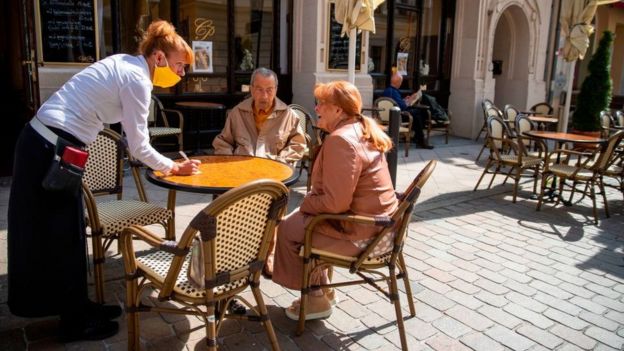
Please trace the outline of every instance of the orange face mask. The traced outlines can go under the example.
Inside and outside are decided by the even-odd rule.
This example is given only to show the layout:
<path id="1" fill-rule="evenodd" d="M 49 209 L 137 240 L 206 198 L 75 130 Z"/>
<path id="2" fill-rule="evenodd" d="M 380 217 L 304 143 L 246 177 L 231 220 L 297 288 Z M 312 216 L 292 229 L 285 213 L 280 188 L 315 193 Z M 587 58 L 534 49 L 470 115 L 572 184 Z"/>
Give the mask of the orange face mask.
<path id="1" fill-rule="evenodd" d="M 154 85 L 160 87 L 164 88 L 168 88 L 173 86 L 178 83 L 182 78 L 174 72 L 169 66 L 167 61 L 165 57 L 165 66 L 161 67 L 155 65 L 154 73 L 153 76 L 152 81 Z"/>

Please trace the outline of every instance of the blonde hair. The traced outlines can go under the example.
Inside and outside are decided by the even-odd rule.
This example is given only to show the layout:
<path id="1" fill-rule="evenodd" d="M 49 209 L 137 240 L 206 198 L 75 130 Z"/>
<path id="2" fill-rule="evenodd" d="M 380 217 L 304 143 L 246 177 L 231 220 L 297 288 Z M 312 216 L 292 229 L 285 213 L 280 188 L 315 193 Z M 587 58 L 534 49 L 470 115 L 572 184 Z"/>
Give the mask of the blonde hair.
<path id="1" fill-rule="evenodd" d="M 156 20 L 151 23 L 144 34 L 143 38 L 139 45 L 139 53 L 146 57 L 152 54 L 156 50 L 162 50 L 167 56 L 171 51 L 185 52 L 186 56 L 186 63 L 191 64 L 194 60 L 194 55 L 192 50 L 190 47 L 182 37 L 176 33 L 175 28 L 172 24 L 164 20 Z"/>
<path id="2" fill-rule="evenodd" d="M 314 90 L 314 95 L 317 100 L 322 100 L 340 107 L 347 116 L 354 118 L 360 122 L 362 126 L 363 138 L 367 141 L 372 144 L 374 148 L 381 152 L 386 152 L 392 148 L 392 141 L 384 131 L 379 126 L 376 121 L 368 117 L 361 115 L 362 99 L 357 87 L 350 83 L 345 81 L 335 81 L 333 82 L 317 84 Z"/>

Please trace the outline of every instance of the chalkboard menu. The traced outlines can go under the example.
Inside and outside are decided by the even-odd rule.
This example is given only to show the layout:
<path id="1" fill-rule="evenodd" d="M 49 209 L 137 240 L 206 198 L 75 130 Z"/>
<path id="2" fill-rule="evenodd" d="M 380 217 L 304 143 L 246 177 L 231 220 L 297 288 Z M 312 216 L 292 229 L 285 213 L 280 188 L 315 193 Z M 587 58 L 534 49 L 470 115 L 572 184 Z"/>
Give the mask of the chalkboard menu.
<path id="1" fill-rule="evenodd" d="M 330 19 L 328 45 L 327 54 L 328 52 L 328 69 L 344 70 L 348 70 L 349 42 L 349 37 L 347 36 L 341 37 L 342 25 L 336 21 L 335 14 L 335 3 L 330 3 Z M 356 44 L 355 67 L 356 70 L 360 70 L 361 54 L 362 33 L 359 33 L 356 37 Z"/>
<path id="2" fill-rule="evenodd" d="M 42 62 L 78 63 L 91 63 L 97 61 L 96 21 L 95 0 L 38 0 L 38 7 L 41 48 Z"/>

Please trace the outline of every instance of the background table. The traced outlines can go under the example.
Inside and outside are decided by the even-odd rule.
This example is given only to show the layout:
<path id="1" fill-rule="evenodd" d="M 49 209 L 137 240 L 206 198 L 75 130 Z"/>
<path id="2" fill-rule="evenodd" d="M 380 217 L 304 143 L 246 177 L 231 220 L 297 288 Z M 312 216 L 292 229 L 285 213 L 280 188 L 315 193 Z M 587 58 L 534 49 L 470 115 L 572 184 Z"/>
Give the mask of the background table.
<path id="1" fill-rule="evenodd" d="M 258 179 L 271 179 L 280 181 L 287 186 L 294 184 L 298 179 L 299 175 L 291 166 L 281 162 L 264 158 L 249 156 L 210 155 L 206 156 L 192 157 L 202 162 L 199 166 L 200 173 L 188 176 L 165 176 L 160 172 L 149 169 L 145 172 L 147 180 L 156 185 L 169 189 L 168 198 L 168 208 L 173 212 L 173 217 L 170 223 L 170 229 L 175 230 L 175 212 L 176 190 L 198 193 L 215 194 L 221 194 L 232 188 L 239 186 Z"/>
<path id="2" fill-rule="evenodd" d="M 201 148 L 202 144 L 201 135 L 206 134 L 210 134 L 206 141 L 209 148 L 215 136 L 219 134 L 224 127 L 226 115 L 226 108 L 223 104 L 210 102 L 196 101 L 181 101 L 175 103 L 176 108 L 182 111 L 189 126 L 188 129 L 193 131 L 196 148 L 193 154 L 202 154 Z"/>

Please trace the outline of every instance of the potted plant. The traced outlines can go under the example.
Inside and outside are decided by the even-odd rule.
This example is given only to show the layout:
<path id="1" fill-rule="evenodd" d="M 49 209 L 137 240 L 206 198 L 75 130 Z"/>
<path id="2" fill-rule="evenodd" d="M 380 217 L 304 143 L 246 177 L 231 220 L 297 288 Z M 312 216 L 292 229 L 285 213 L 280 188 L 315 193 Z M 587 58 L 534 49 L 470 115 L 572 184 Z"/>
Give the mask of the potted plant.
<path id="1" fill-rule="evenodd" d="M 612 85 L 610 74 L 613 37 L 613 33 L 605 30 L 597 48 L 588 65 L 589 74 L 582 83 L 581 90 L 577 99 L 576 108 L 572 117 L 572 125 L 574 132 L 593 135 L 600 136 L 601 127 L 600 120 L 600 113 L 609 107 L 611 99 Z"/>

